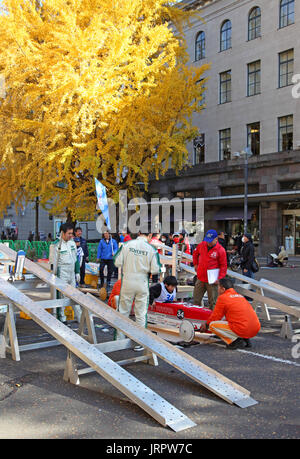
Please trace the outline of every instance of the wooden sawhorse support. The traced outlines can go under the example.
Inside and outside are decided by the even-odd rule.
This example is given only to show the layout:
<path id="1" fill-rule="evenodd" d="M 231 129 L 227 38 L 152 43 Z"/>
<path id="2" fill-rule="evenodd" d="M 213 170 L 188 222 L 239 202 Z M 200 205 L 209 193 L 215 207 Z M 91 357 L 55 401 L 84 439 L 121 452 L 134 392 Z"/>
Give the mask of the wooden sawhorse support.
<path id="1" fill-rule="evenodd" d="M 81 319 L 78 332 L 80 336 L 87 340 L 89 343 L 94 344 L 95 347 L 104 354 L 127 349 L 132 349 L 136 344 L 134 341 L 128 338 L 106 342 L 101 343 L 97 343 L 94 321 L 93 322 L 94 315 L 85 308 L 83 308 Z M 64 380 L 72 383 L 78 385 L 80 384 L 79 375 L 87 374 L 95 371 L 93 368 L 89 367 L 82 369 L 77 369 L 76 357 L 69 349 L 68 352 L 64 374 Z M 117 362 L 120 366 L 138 362 L 144 362 L 156 366 L 158 365 L 158 360 L 156 355 L 145 348 L 143 355 L 123 360 Z"/>
<path id="2" fill-rule="evenodd" d="M 77 369 L 76 356 L 72 352 L 68 350 L 68 353 L 65 367 L 64 376 L 64 380 L 73 384 L 78 385 L 80 384 L 79 376 L 81 375 L 90 373 L 96 371 L 92 368 L 88 367 L 81 369 Z M 135 342 L 128 338 L 118 340 L 100 343 L 94 345 L 96 349 L 100 351 L 104 354 L 117 351 L 128 349 L 132 349 L 136 344 Z M 158 360 L 156 355 L 149 350 L 145 349 L 143 355 L 118 361 L 115 362 L 121 366 L 126 365 L 131 363 L 144 362 L 154 366 L 158 366 Z"/>
<path id="3" fill-rule="evenodd" d="M 12 303 L 8 303 L 5 322 L 4 324 L 3 333 L 0 333 L 0 358 L 6 358 L 6 353 L 11 354 L 13 360 L 20 361 L 20 352 L 25 351 L 57 346 L 61 344 L 59 341 L 53 339 L 51 340 L 20 345 L 18 340 L 15 314 L 19 309 Z M 54 309 L 60 307 L 64 307 L 76 304 L 68 298 L 62 298 L 64 299 L 52 300 L 45 300 L 36 302 L 38 306 L 41 306 L 46 309 L 50 308 Z"/>

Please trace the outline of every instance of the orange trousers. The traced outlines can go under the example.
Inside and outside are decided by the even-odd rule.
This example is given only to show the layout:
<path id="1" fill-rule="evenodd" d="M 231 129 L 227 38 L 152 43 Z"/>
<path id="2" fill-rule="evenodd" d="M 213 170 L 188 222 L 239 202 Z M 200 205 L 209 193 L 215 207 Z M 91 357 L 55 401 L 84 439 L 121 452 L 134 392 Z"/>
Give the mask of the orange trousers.
<path id="1" fill-rule="evenodd" d="M 238 335 L 237 335 L 231 330 L 227 321 L 214 321 L 209 324 L 209 330 L 213 333 L 218 336 L 228 345 L 230 344 L 238 338 Z"/>

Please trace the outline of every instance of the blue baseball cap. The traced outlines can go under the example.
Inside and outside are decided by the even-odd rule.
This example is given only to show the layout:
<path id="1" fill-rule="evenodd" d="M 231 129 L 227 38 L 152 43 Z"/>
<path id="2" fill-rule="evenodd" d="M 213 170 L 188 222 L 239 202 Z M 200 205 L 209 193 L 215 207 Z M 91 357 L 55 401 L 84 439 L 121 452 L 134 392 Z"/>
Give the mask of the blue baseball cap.
<path id="1" fill-rule="evenodd" d="M 209 243 L 211 243 L 214 239 L 218 237 L 218 235 L 217 231 L 213 230 L 208 230 L 204 238 L 204 242 L 205 241 Z"/>

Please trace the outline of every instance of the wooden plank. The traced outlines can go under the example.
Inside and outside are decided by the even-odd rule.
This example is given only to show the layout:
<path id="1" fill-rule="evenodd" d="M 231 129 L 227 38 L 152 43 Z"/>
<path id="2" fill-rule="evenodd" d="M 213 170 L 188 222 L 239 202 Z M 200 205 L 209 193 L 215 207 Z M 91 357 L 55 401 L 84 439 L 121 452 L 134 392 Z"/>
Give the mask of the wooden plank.
<path id="1" fill-rule="evenodd" d="M 299 298 L 298 302 L 299 300 L 300 302 L 300 292 L 297 291 L 281 285 L 266 279 L 262 278 L 260 280 L 261 283 L 266 284 L 277 289 L 280 289 L 282 292 L 289 293 L 289 294 Z"/>
<path id="2" fill-rule="evenodd" d="M 237 285 L 236 290 L 237 291 L 245 296 L 246 296 L 250 297 L 259 302 L 267 304 L 267 305 L 275 308 L 281 310 L 281 311 L 294 316 L 300 319 L 300 309 L 296 309 L 298 308 L 292 306 L 288 306 L 276 300 L 269 298 L 258 293 L 238 286 Z"/>
<path id="3" fill-rule="evenodd" d="M 228 402 L 244 408 L 258 403 L 250 397 L 250 392 L 201 362 L 182 351 L 156 336 L 148 330 L 142 328 L 138 326 L 131 320 L 108 306 L 90 294 L 85 295 L 77 289 L 37 266 L 31 260 L 25 260 L 25 265 L 26 269 L 57 289 L 78 304 L 86 308 L 93 314 L 99 317 L 110 325 L 120 330 L 127 336 L 139 344 L 149 349 L 155 354 L 203 386 Z M 16 252 L 0 245 L 0 250 L 15 260 Z"/>
<path id="4" fill-rule="evenodd" d="M 72 330 L 59 321 L 41 307 L 37 307 L 32 300 L 23 293 L 18 291 L 15 287 L 7 282 L 0 279 L 0 291 L 22 310 L 29 315 L 42 327 L 64 345 L 67 349 L 73 353 L 101 375 L 164 426 L 168 426 L 177 432 L 178 431 L 195 426 L 195 423 L 169 403 L 136 378 L 110 359 L 93 345 L 89 343 Z M 59 290 L 63 284 L 58 283 Z M 29 262 L 30 267 L 32 270 L 32 262 Z M 50 275 L 51 279 L 56 276 Z M 75 290 L 75 287 L 68 286 Z M 80 291 L 78 295 L 83 295 Z"/>
<path id="5" fill-rule="evenodd" d="M 11 352 L 13 360 L 18 361 L 20 361 L 20 354 L 18 341 L 15 322 L 14 313 L 14 308 L 12 303 L 9 303 L 8 308 L 6 319 L 7 319 L 7 326 L 9 337 L 10 345 L 8 348 L 9 352 Z"/>
<path id="6" fill-rule="evenodd" d="M 98 289 L 85 287 L 81 287 L 77 289 L 84 293 L 89 293 L 99 296 L 100 294 L 100 290 Z"/>
<path id="7" fill-rule="evenodd" d="M 156 325 L 152 325 L 148 324 L 147 328 L 154 332 L 156 332 L 160 334 L 164 339 L 168 339 L 173 340 L 171 339 L 175 337 L 174 342 L 182 342 L 183 340 L 180 336 L 179 330 L 168 328 L 160 327 Z M 220 341 L 212 337 L 215 336 L 207 333 L 205 333 L 195 332 L 195 336 L 193 340 L 194 341 L 204 344 L 210 344 L 216 342 L 220 342 Z"/>

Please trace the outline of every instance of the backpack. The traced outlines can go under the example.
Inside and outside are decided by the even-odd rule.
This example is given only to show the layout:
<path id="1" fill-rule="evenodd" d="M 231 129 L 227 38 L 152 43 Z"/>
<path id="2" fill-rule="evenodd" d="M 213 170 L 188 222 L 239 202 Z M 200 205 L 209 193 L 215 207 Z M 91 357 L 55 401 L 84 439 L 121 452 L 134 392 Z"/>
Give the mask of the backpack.
<path id="1" fill-rule="evenodd" d="M 251 268 L 252 272 L 257 273 L 259 271 L 260 267 L 258 262 L 256 258 L 253 259 L 255 260 L 253 260 Z"/>

